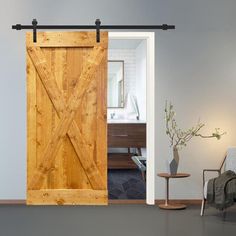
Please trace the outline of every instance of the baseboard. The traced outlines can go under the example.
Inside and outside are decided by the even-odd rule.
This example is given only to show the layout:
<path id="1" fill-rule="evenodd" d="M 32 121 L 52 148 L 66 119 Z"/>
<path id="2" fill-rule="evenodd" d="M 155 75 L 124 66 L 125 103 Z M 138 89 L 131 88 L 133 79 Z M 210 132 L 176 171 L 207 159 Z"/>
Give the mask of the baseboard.
<path id="1" fill-rule="evenodd" d="M 172 199 L 174 200 L 170 200 L 169 199 L 170 203 L 172 202 L 173 203 L 179 204 L 194 205 L 201 205 L 202 199 Z M 161 199 L 156 199 L 155 202 L 156 205 L 163 204 L 165 200 Z"/>
<path id="2" fill-rule="evenodd" d="M 5 200 L 0 200 L 0 205 L 25 205 L 26 204 L 26 200 L 22 199 L 3 199 Z"/>
<path id="3" fill-rule="evenodd" d="M 120 205 L 125 204 L 123 205 L 132 204 L 146 204 L 146 200 L 144 199 L 114 199 L 107 201 L 110 202 L 108 203 L 112 205 L 113 204 L 122 204 Z"/>
<path id="4" fill-rule="evenodd" d="M 142 200 L 136 199 L 138 200 L 128 199 L 115 199 L 113 200 L 109 200 L 109 204 L 111 205 L 116 204 L 126 205 L 131 204 L 146 204 L 146 200 Z M 181 204 L 192 205 L 201 205 L 202 200 L 200 199 L 172 199 L 174 200 L 170 200 L 170 202 Z M 5 200 L 0 200 L 0 205 L 24 205 L 26 204 L 26 200 L 22 199 L 18 199 L 14 200 L 10 199 L 3 199 Z M 156 205 L 164 203 L 164 200 L 162 199 L 156 199 L 155 202 Z"/>
<path id="5" fill-rule="evenodd" d="M 142 200 L 122 199 L 116 199 L 112 200 L 109 200 L 109 204 L 122 204 L 126 205 L 127 204 L 146 204 L 146 200 Z M 179 204 L 194 205 L 201 205 L 202 200 L 200 199 L 172 199 L 174 200 L 170 200 L 170 202 Z M 165 200 L 163 199 L 156 199 L 155 201 L 155 205 L 163 204 Z"/>

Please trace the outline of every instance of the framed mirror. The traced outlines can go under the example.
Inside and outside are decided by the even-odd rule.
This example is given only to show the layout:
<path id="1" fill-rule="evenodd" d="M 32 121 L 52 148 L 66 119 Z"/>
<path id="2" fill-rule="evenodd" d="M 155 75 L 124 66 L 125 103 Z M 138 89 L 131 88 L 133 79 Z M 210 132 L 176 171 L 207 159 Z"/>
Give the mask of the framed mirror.
<path id="1" fill-rule="evenodd" d="M 108 108 L 123 108 L 124 106 L 124 61 L 122 60 L 109 60 L 108 63 L 108 71 L 107 98 L 107 104 Z"/>

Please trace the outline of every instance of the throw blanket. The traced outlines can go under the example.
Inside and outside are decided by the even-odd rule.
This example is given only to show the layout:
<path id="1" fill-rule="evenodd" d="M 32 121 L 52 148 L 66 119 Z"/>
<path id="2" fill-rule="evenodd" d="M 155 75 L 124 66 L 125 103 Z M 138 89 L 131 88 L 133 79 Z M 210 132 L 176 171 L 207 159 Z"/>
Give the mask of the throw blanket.
<path id="1" fill-rule="evenodd" d="M 232 171 L 229 170 L 220 175 L 219 177 L 212 179 L 209 180 L 207 188 L 207 202 L 218 209 L 223 210 L 233 205 L 236 198 L 236 173 Z"/>

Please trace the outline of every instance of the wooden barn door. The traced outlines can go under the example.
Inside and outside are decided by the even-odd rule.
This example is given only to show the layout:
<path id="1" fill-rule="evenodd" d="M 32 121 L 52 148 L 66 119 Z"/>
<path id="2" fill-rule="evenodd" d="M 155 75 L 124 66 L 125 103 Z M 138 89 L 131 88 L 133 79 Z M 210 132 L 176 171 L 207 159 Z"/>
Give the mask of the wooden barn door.
<path id="1" fill-rule="evenodd" d="M 96 32 L 37 32 L 37 43 L 33 43 L 32 33 L 26 33 L 27 65 L 27 204 L 47 205 L 80 204 L 107 204 L 108 200 L 107 191 L 107 137 L 106 114 L 107 58 L 108 32 L 101 32 L 100 43 L 96 43 Z"/>

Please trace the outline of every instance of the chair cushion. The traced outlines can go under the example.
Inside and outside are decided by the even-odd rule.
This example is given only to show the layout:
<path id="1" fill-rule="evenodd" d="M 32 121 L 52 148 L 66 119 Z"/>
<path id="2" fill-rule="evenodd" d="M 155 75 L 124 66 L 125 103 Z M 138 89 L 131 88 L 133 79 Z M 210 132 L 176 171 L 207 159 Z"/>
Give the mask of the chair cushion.
<path id="1" fill-rule="evenodd" d="M 207 199 L 207 191 L 208 181 L 206 181 L 204 185 L 203 194 L 205 199 Z"/>
<path id="2" fill-rule="evenodd" d="M 230 170 L 234 171 L 235 173 L 236 171 L 236 147 L 230 147 L 229 149 L 228 147 L 227 154 L 227 155 L 225 163 L 225 171 Z"/>

